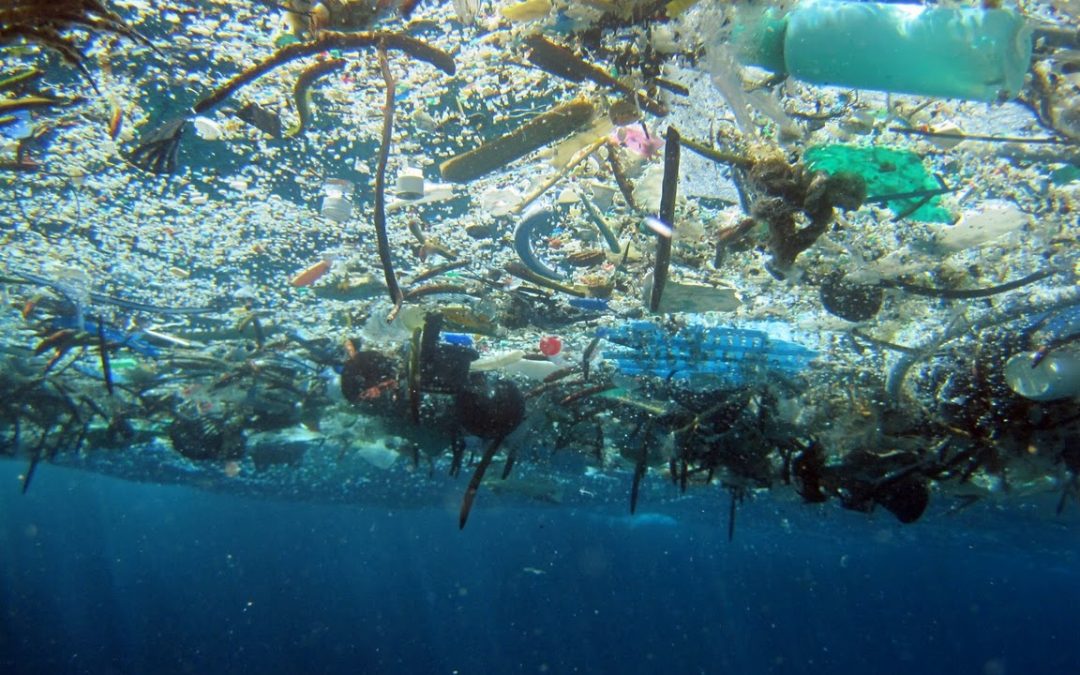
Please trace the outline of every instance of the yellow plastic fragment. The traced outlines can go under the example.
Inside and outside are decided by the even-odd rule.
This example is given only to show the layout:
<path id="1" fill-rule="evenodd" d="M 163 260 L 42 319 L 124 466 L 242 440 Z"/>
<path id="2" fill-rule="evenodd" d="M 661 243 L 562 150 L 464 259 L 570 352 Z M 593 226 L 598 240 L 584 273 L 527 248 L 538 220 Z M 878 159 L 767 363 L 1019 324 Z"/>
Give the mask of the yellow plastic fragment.
<path id="1" fill-rule="evenodd" d="M 537 20 L 546 16 L 550 13 L 552 6 L 550 0 L 526 0 L 500 8 L 500 12 L 503 17 L 513 22 L 521 22 Z"/>
<path id="2" fill-rule="evenodd" d="M 592 104 L 582 98 L 560 105 L 535 117 L 511 133 L 489 141 L 478 147 L 443 162 L 440 166 L 440 172 L 444 180 L 451 182 L 467 182 L 500 168 L 536 149 L 560 139 L 578 130 L 592 119 L 595 110 Z"/>
<path id="3" fill-rule="evenodd" d="M 674 18 L 681 14 L 695 5 L 700 0 L 671 0 L 665 7 L 665 12 L 669 18 Z"/>
<path id="4" fill-rule="evenodd" d="M 555 168 L 565 168 L 578 152 L 584 148 L 591 145 L 599 139 L 607 137 L 613 130 L 613 126 L 609 118 L 600 117 L 591 126 L 559 143 L 555 147 L 550 163 Z"/>

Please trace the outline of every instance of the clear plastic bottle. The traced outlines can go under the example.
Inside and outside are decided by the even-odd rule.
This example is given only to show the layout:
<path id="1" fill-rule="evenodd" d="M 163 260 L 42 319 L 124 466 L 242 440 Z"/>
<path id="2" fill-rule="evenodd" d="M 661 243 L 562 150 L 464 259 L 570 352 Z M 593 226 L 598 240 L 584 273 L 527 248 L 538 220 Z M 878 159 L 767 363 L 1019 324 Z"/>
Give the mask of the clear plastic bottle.
<path id="1" fill-rule="evenodd" d="M 737 36 L 739 58 L 743 62 L 812 83 L 900 93 L 988 101 L 1006 100 L 1018 94 L 1032 59 L 1032 30 L 1020 15 L 1004 9 L 954 8 L 900 4 L 827 0 L 807 0 L 785 14 L 770 10 L 743 24 Z"/>

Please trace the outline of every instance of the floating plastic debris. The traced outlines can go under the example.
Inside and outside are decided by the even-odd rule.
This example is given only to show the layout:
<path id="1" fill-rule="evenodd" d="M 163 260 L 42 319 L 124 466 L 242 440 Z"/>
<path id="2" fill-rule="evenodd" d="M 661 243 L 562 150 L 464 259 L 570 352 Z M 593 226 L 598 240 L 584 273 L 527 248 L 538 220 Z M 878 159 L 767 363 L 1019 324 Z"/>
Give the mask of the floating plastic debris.
<path id="1" fill-rule="evenodd" d="M 474 341 L 470 335 L 464 333 L 444 332 L 439 333 L 442 341 L 448 344 L 467 347 L 473 347 Z"/>
<path id="2" fill-rule="evenodd" d="M 731 287 L 693 282 L 686 282 L 669 279 L 665 283 L 663 296 L 655 311 L 662 314 L 719 311 L 733 311 L 742 304 L 738 291 Z M 653 271 L 646 274 L 642 284 L 642 301 L 647 304 L 651 298 L 653 286 Z"/>
<path id="3" fill-rule="evenodd" d="M 772 11 L 759 14 L 760 20 L 745 27 L 740 52 L 742 61 L 808 82 L 900 93 L 991 101 L 1014 97 L 1019 92 L 1032 58 L 1032 31 L 1022 15 L 1002 9 L 926 7 L 906 4 L 813 0 L 799 3 L 784 16 Z"/>
<path id="4" fill-rule="evenodd" d="M 204 116 L 196 116 L 192 121 L 198 136 L 205 140 L 212 141 L 219 140 L 223 137 L 224 133 L 222 126 L 214 120 Z"/>
<path id="5" fill-rule="evenodd" d="M 550 0 L 524 0 L 524 1 L 502 7 L 500 10 L 501 15 L 512 22 L 523 22 L 534 21 L 545 17 L 552 11 L 552 5 Z"/>
<path id="6" fill-rule="evenodd" d="M 347 180 L 332 178 L 326 180 L 323 185 L 323 198 L 320 213 L 326 218 L 336 223 L 342 223 L 347 221 L 351 215 L 352 206 L 351 199 L 354 189 L 353 183 Z"/>
<path id="7" fill-rule="evenodd" d="M 556 336 L 543 336 L 539 342 L 539 350 L 544 355 L 550 357 L 558 355 L 562 349 L 562 341 Z"/>
<path id="8" fill-rule="evenodd" d="M 609 302 L 601 298 L 571 298 L 566 302 L 571 306 L 577 309 L 594 312 L 603 312 L 609 310 Z"/>
<path id="9" fill-rule="evenodd" d="M 422 198 L 425 193 L 425 181 L 423 173 L 421 169 L 410 167 L 406 167 L 399 172 L 396 183 L 396 188 L 395 193 L 398 198 L 408 200 L 416 200 Z"/>
<path id="10" fill-rule="evenodd" d="M 587 124 L 594 114 L 594 106 L 582 98 L 558 106 L 534 118 L 511 133 L 489 141 L 474 149 L 443 162 L 439 167 L 443 179 L 452 182 L 469 182 L 498 169 L 535 150 L 572 133 Z"/>
<path id="11" fill-rule="evenodd" d="M 653 322 L 637 321 L 615 328 L 602 328 L 597 334 L 616 346 L 604 350 L 604 357 L 614 361 L 622 374 L 630 376 L 646 375 L 695 382 L 702 379 L 715 380 L 726 385 L 746 384 L 766 376 L 771 372 L 795 375 L 805 370 L 817 353 L 797 343 L 771 338 L 767 332 L 761 330 L 694 324 L 672 333 Z"/>
<path id="12" fill-rule="evenodd" d="M 1074 349 L 1065 349 L 1049 354 L 1040 360 L 1038 352 L 1024 352 L 1013 355 L 1005 365 L 1004 376 L 1010 388 L 1018 394 L 1034 401 L 1052 401 L 1080 396 L 1080 352 Z"/>
<path id="13" fill-rule="evenodd" d="M 1040 45 L 1019 104 L 997 105 L 810 86 L 790 59 L 833 46 L 803 43 L 782 54 L 789 81 L 776 87 L 739 64 L 730 6 L 689 0 L 609 2 L 337 1 L 229 2 L 227 11 L 196 12 L 136 0 L 111 3 L 171 46 L 166 60 L 139 47 L 110 64 L 103 41 L 83 66 L 103 73 L 101 95 L 17 40 L 0 45 L 10 75 L 0 74 L 0 135 L 17 136 L 29 110 L 34 128 L 25 138 L 0 138 L 0 169 L 11 208 L 0 210 L 0 288 L 5 304 L 0 384 L 21 394 L 0 407 L 8 454 L 32 462 L 69 463 L 152 481 L 179 467 L 178 482 L 277 496 L 364 502 L 384 488 L 395 502 L 443 499 L 438 481 L 480 446 L 465 448 L 457 392 L 506 377 L 527 388 L 523 429 L 484 449 L 500 467 L 514 464 L 581 497 L 604 481 L 630 488 L 665 464 L 684 489 L 709 481 L 743 497 L 769 488 L 858 510 L 890 509 L 905 523 L 920 516 L 930 493 L 952 496 L 1006 481 L 1013 496 L 1066 487 L 1080 495 L 1080 462 L 1070 443 L 1080 426 L 1059 374 L 1077 347 L 1077 230 L 1075 30 L 1044 0 L 1023 7 Z M 865 10 L 860 26 L 886 27 L 895 16 L 951 16 L 942 45 L 972 16 L 1016 24 L 1010 12 L 793 1 L 776 40 L 795 38 L 807 13 L 839 20 Z M 934 81 L 957 71 L 927 67 L 940 52 L 903 53 L 906 82 Z M 391 464 L 395 483 L 370 480 L 368 450 Z M 66 94 L 63 101 L 32 93 L 37 77 Z M 292 16 L 287 45 L 275 50 L 276 21 Z M 822 61 L 814 67 L 861 72 L 871 64 Z M 1007 80 L 974 78 L 986 90 L 1013 93 Z M 485 406 L 470 427 L 492 442 Z M 533 22 L 505 20 L 503 8 L 535 13 Z M 221 142 L 180 144 L 190 129 Z M 103 383 L 115 385 L 110 405 L 98 405 Z M 440 163 L 455 186 L 433 183 Z M 661 160 L 686 147 L 680 166 Z M 434 314 L 454 333 L 428 328 Z M 730 401 L 708 392 L 736 386 Z"/>
<path id="14" fill-rule="evenodd" d="M 949 213 L 940 206 L 940 197 L 935 195 L 926 196 L 912 194 L 943 187 L 926 169 L 920 156 L 912 151 L 881 147 L 858 147 L 838 144 L 811 147 L 804 152 L 803 160 L 808 169 L 833 174 L 848 172 L 858 175 L 866 182 L 868 201 L 880 195 L 897 195 L 886 202 L 893 212 L 911 219 L 931 222 L 950 223 L 954 220 Z"/>

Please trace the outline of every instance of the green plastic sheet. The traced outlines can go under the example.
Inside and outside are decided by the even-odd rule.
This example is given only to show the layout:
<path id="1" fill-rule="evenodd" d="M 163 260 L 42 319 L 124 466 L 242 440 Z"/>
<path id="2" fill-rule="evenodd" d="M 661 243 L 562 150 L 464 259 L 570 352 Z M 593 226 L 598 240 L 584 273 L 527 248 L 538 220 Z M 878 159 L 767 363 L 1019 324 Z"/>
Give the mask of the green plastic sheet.
<path id="1" fill-rule="evenodd" d="M 812 170 L 829 173 L 848 172 L 858 174 L 866 181 L 868 198 L 896 194 L 902 194 L 942 188 L 939 183 L 924 166 L 922 158 L 914 152 L 874 146 L 862 147 L 835 144 L 810 147 L 804 154 L 803 159 L 806 166 Z M 924 197 L 891 200 L 885 203 L 895 213 L 917 221 L 951 223 L 955 219 L 940 204 L 940 196 L 934 196 L 921 205 L 917 207 Z"/>

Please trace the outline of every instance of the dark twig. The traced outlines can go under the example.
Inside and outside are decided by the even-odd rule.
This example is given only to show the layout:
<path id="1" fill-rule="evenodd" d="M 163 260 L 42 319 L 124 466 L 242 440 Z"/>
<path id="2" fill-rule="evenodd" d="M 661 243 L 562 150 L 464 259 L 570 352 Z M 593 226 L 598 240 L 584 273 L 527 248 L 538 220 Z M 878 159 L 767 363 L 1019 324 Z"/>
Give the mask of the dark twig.
<path id="1" fill-rule="evenodd" d="M 616 388 L 612 383 L 603 383 L 602 384 L 594 385 L 581 390 L 576 391 L 564 397 L 558 402 L 560 406 L 565 406 L 575 402 L 604 392 Z"/>
<path id="2" fill-rule="evenodd" d="M 1020 288 L 1043 279 L 1054 274 L 1057 270 L 1043 270 L 997 286 L 975 289 L 946 289 L 920 286 L 897 280 L 882 281 L 882 285 L 886 287 L 894 287 L 909 293 L 920 296 L 953 299 L 974 299 L 988 297 Z"/>
<path id="3" fill-rule="evenodd" d="M 740 491 L 736 488 L 730 488 L 730 498 L 728 520 L 728 542 L 733 541 L 735 525 L 737 505 L 740 500 Z"/>
<path id="4" fill-rule="evenodd" d="M 640 486 L 642 481 L 646 474 L 648 465 L 648 444 L 644 439 L 641 444 L 638 458 L 636 462 L 632 481 L 630 499 L 630 511 L 631 515 L 635 514 L 640 492 Z"/>
<path id="5" fill-rule="evenodd" d="M 678 131 L 669 125 L 666 136 L 664 174 L 663 179 L 659 218 L 664 225 L 674 230 L 675 205 L 680 161 L 680 137 Z M 658 234 L 656 258 L 649 306 L 651 312 L 658 312 L 664 287 L 667 279 L 672 247 L 672 237 Z"/>
<path id="6" fill-rule="evenodd" d="M 380 43 L 378 50 L 378 60 L 386 85 L 386 96 L 385 100 L 381 143 L 377 161 L 375 184 L 374 215 L 378 252 L 391 301 L 395 308 L 393 317 L 403 301 L 403 294 L 398 284 L 394 271 L 386 225 L 385 200 L 385 176 L 392 135 L 395 89 L 395 81 L 390 70 L 385 45 Z"/>
<path id="7" fill-rule="evenodd" d="M 401 33 L 379 32 L 344 33 L 324 31 L 315 40 L 287 45 L 250 68 L 243 71 L 196 103 L 193 110 L 197 114 L 201 114 L 215 107 L 244 86 L 277 68 L 297 59 L 331 50 L 348 51 L 357 51 L 375 46 L 403 51 L 416 59 L 427 62 L 451 76 L 457 69 L 450 55 L 426 43 Z"/>
<path id="8" fill-rule="evenodd" d="M 590 369 L 590 363 L 595 353 L 601 338 L 598 336 L 592 339 L 583 353 L 581 366 L 584 380 L 588 382 Z"/>
<path id="9" fill-rule="evenodd" d="M 474 501 L 487 469 L 506 436 L 502 436 L 493 440 L 485 451 L 475 470 L 465 493 L 459 515 L 459 529 L 463 529 L 467 522 Z"/>
<path id="10" fill-rule="evenodd" d="M 754 164 L 749 158 L 733 153 L 717 150 L 703 143 L 689 138 L 681 137 L 680 144 L 703 157 L 712 161 L 734 167 L 746 169 L 752 168 Z"/>
<path id="11" fill-rule="evenodd" d="M 1056 144 L 1067 145 L 1076 144 L 1078 141 L 1060 138 L 1042 137 L 1031 138 L 1010 136 L 1000 136 L 951 132 L 939 132 L 912 128 L 896 127 L 889 127 L 889 131 L 901 134 L 937 138 L 978 141 L 983 142 L 1012 143 L 1047 144 Z"/>

